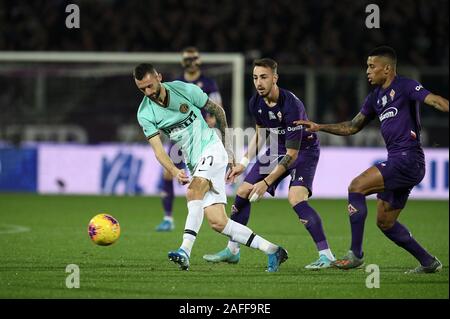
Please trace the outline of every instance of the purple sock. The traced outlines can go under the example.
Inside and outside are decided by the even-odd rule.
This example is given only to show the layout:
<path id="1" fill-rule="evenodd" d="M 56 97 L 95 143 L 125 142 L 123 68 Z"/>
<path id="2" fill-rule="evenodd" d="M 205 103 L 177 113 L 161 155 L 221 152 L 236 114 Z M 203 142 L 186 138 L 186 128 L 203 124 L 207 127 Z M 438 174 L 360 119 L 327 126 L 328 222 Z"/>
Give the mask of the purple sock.
<path id="1" fill-rule="evenodd" d="M 352 237 L 351 248 L 350 248 L 353 252 L 358 258 L 362 258 L 363 254 L 362 248 L 365 220 L 367 216 L 367 207 L 366 202 L 365 195 L 358 193 L 351 193 L 351 191 L 348 195 L 348 210 L 350 218 L 351 228 Z"/>
<path id="2" fill-rule="evenodd" d="M 294 206 L 293 208 L 297 214 L 301 222 L 303 223 L 313 239 L 316 245 L 318 251 L 323 250 L 329 248 L 324 232 L 322 225 L 322 222 L 320 217 L 314 209 L 310 207 L 307 201 L 303 201 Z"/>
<path id="3" fill-rule="evenodd" d="M 419 261 L 422 266 L 428 266 L 434 261 L 434 257 L 429 254 L 412 236 L 408 229 L 403 225 L 396 221 L 394 225 L 388 230 L 383 230 L 383 233 L 391 240 L 399 246 L 405 249 L 411 254 Z"/>
<path id="4" fill-rule="evenodd" d="M 235 201 L 233 205 L 232 206 L 232 212 L 230 218 L 234 221 L 239 223 L 243 225 L 247 225 L 250 215 L 251 204 L 247 198 L 243 198 L 237 195 L 236 196 Z"/>
<path id="5" fill-rule="evenodd" d="M 172 216 L 172 212 L 174 197 L 173 180 L 167 180 L 163 179 L 163 185 L 162 189 L 163 193 L 162 198 L 162 202 L 165 215 L 165 216 L 169 217 Z"/>

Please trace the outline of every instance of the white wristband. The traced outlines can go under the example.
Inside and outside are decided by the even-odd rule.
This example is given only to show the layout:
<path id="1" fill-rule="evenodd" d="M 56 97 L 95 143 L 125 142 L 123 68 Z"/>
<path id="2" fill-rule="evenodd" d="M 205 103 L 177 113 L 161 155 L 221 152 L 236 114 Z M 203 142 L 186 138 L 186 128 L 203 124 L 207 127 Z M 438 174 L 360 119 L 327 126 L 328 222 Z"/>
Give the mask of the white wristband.
<path id="1" fill-rule="evenodd" d="M 241 166 L 242 164 L 246 169 L 249 163 L 249 159 L 248 158 L 244 156 L 241 160 L 240 162 Z"/>

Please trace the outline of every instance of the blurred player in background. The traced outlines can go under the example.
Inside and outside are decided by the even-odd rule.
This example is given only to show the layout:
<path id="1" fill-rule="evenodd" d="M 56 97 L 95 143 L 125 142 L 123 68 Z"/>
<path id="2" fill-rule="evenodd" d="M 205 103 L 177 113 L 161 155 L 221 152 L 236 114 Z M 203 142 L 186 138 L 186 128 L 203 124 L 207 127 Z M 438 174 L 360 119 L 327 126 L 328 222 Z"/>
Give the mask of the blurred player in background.
<path id="1" fill-rule="evenodd" d="M 187 47 L 182 52 L 182 60 L 181 64 L 184 70 L 184 72 L 182 76 L 176 79 L 188 83 L 192 83 L 200 87 L 208 96 L 212 101 L 219 105 L 222 105 L 222 99 L 216 83 L 214 80 L 203 75 L 201 71 L 201 61 L 198 49 L 194 47 Z M 165 169 L 163 169 L 163 173 L 161 177 L 160 186 L 163 210 L 164 210 L 164 216 L 163 220 L 156 228 L 157 231 L 169 231 L 173 230 L 175 226 L 173 216 L 174 189 L 173 182 L 173 176 Z M 202 114 L 206 121 L 209 127 L 216 127 L 216 120 L 215 116 L 201 109 Z M 184 162 L 176 164 L 179 169 L 185 168 Z M 171 149 L 174 144 L 170 143 L 169 150 L 169 155 Z"/>
<path id="2" fill-rule="evenodd" d="M 356 134 L 372 120 L 377 116 L 381 124 L 381 132 L 386 144 L 388 155 L 387 161 L 382 162 L 371 167 L 353 180 L 348 189 L 348 210 L 350 217 L 352 239 L 350 249 L 346 255 L 332 264 L 338 268 L 345 269 L 356 268 L 363 264 L 363 251 L 362 247 L 364 226 L 367 213 L 366 196 L 377 193 L 377 224 L 381 231 L 392 241 L 412 254 L 421 264 L 408 273 L 432 273 L 438 271 L 442 268 L 441 262 L 425 250 L 412 236 L 408 229 L 397 221 L 400 213 L 405 206 L 409 195 L 413 187 L 421 182 L 425 174 L 425 161 L 420 139 L 420 133 L 421 127 L 419 113 L 419 107 L 422 102 L 444 112 L 448 112 L 449 108 L 448 100 L 432 93 L 425 89 L 421 84 L 414 80 L 398 76 L 396 72 L 397 57 L 393 48 L 383 46 L 374 49 L 369 55 L 367 61 L 367 75 L 369 83 L 376 87 L 366 98 L 361 110 L 351 121 L 334 124 L 317 124 L 309 121 L 299 120 L 296 124 L 307 125 L 309 133 L 321 131 L 333 134 L 346 136 Z"/>
<path id="3" fill-rule="evenodd" d="M 328 245 L 320 217 L 314 209 L 308 204 L 308 199 L 312 194 L 312 186 L 320 153 L 319 139 L 315 133 L 305 134 L 301 128 L 292 123 L 298 118 L 307 119 L 305 108 L 303 104 L 292 92 L 278 87 L 277 61 L 266 58 L 254 61 L 253 67 L 253 80 L 257 93 L 249 100 L 249 109 L 256 121 L 256 128 L 257 132 L 251 141 L 242 161 L 235 167 L 230 175 L 231 180 L 244 172 L 250 160 L 257 155 L 259 150 L 266 141 L 266 136 L 260 128 L 267 128 L 277 136 L 278 145 L 270 145 L 266 152 L 266 158 L 270 159 L 269 165 L 263 164 L 260 156 L 245 178 L 244 182 L 239 186 L 232 210 L 231 219 L 243 225 L 247 225 L 250 216 L 251 202 L 262 197 L 266 191 L 273 196 L 278 185 L 284 178 L 290 175 L 291 179 L 289 187 L 288 200 L 299 219 L 303 223 L 313 239 L 319 252 L 319 259 L 306 266 L 307 269 L 315 269 L 328 268 L 335 259 Z M 225 249 L 213 255 L 205 255 L 204 259 L 210 262 L 220 262 L 237 263 L 240 257 L 239 243 L 231 239 Z"/>
<path id="4" fill-rule="evenodd" d="M 226 115 L 222 107 L 209 99 L 207 95 L 196 85 L 179 81 L 167 82 L 162 83 L 162 77 L 151 64 L 139 64 L 134 71 L 135 83 L 141 92 L 145 95 L 140 105 L 137 117 L 146 137 L 149 141 L 160 164 L 176 178 L 180 184 L 189 184 L 186 195 L 188 211 L 182 243 L 178 250 L 169 252 L 168 256 L 170 260 L 179 265 L 182 270 L 187 270 L 190 265 L 190 257 L 192 248 L 205 214 L 210 225 L 213 229 L 238 242 L 260 250 L 268 255 L 268 272 L 276 272 L 281 263 L 288 259 L 287 253 L 283 248 L 268 241 L 252 232 L 249 228 L 238 223 L 228 218 L 225 211 L 225 207 L 227 199 L 225 189 L 226 170 L 229 165 L 234 166 L 234 156 L 231 148 L 232 144 L 225 139 L 225 131 L 227 127 Z M 159 136 L 160 130 L 169 136 L 170 140 L 180 146 L 187 166 L 191 174 L 192 180 L 187 176 L 184 170 L 177 168 L 166 152 Z M 221 134 L 222 142 L 216 131 L 209 127 L 199 111 L 203 108 L 216 117 L 217 127 Z"/>

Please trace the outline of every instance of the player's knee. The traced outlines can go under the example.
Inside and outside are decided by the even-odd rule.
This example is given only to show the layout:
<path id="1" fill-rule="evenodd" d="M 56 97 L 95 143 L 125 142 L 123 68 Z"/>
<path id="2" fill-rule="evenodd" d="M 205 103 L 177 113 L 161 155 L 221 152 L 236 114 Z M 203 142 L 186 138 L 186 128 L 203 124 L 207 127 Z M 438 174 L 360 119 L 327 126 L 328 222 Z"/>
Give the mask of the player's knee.
<path id="1" fill-rule="evenodd" d="M 348 188 L 348 192 L 355 193 L 364 193 L 363 183 L 357 178 L 353 179 Z"/>
<path id="2" fill-rule="evenodd" d="M 248 198 L 249 195 L 251 191 L 251 185 L 249 184 L 243 183 L 245 184 L 240 185 L 236 193 L 239 197 L 244 198 Z"/>
<path id="3" fill-rule="evenodd" d="M 293 188 L 290 189 L 288 195 L 288 201 L 292 207 L 293 207 L 300 203 L 304 201 L 307 201 L 309 196 L 309 192 L 307 188 L 303 187 L 296 187 L 295 189 Z"/>
<path id="4" fill-rule="evenodd" d="M 226 225 L 227 220 L 225 220 L 222 218 L 208 218 L 208 222 L 211 228 L 215 231 L 221 233 L 225 227 Z"/>
<path id="5" fill-rule="evenodd" d="M 385 231 L 393 227 L 395 222 L 396 221 L 391 220 L 381 219 L 382 218 L 377 218 L 377 225 L 380 230 Z"/>

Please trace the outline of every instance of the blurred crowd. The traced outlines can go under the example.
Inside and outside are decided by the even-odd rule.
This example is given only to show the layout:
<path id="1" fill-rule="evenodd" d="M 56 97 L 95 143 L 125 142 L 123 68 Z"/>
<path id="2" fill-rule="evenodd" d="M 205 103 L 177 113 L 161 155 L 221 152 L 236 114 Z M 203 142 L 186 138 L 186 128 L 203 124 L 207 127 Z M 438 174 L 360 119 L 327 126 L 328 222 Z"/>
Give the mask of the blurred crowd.
<path id="1" fill-rule="evenodd" d="M 123 52 L 150 51 L 178 51 L 185 46 L 196 45 L 201 51 L 214 52 L 245 52 L 249 58 L 261 56 L 270 56 L 282 63 L 306 64 L 316 66 L 336 65 L 343 66 L 361 64 L 366 54 L 371 48 L 380 44 L 388 44 L 395 47 L 404 64 L 441 66 L 448 65 L 449 54 L 448 31 L 448 0 L 393 0 L 389 1 L 341 0 L 300 1 L 296 0 L 228 0 L 224 1 L 174 0 L 130 1 L 122 0 L 71 1 L 55 0 L 1 0 L 0 5 L 0 50 L 118 51 Z M 65 8 L 70 2 L 80 5 L 81 29 L 66 29 L 65 22 L 67 15 Z M 365 25 L 367 14 L 364 9 L 370 3 L 378 3 L 381 13 L 381 29 L 368 29 Z"/>

